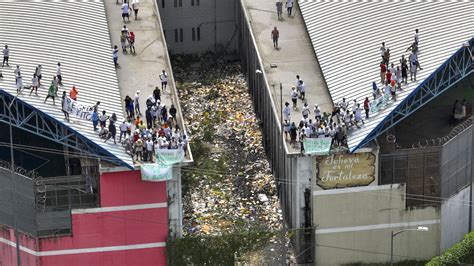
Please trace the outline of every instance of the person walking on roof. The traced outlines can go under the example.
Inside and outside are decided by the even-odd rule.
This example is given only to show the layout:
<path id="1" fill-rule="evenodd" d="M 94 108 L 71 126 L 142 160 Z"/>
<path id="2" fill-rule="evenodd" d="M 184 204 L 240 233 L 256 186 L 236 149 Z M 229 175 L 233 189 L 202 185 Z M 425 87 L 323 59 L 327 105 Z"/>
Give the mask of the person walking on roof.
<path id="1" fill-rule="evenodd" d="M 129 10 L 131 10 L 131 7 L 129 5 L 127 0 L 124 0 L 124 2 L 121 7 L 122 12 L 122 16 L 124 23 L 126 17 L 128 21 L 130 21 L 129 16 Z"/>
<path id="2" fill-rule="evenodd" d="M 279 31 L 276 26 L 275 26 L 271 33 L 271 36 L 273 41 L 273 45 L 275 49 L 278 49 L 278 43 L 279 35 Z"/>
<path id="3" fill-rule="evenodd" d="M 385 53 L 387 50 L 385 46 L 385 42 L 382 42 L 382 45 L 380 49 L 381 53 L 382 62 L 384 62 L 384 57 Z"/>
<path id="4" fill-rule="evenodd" d="M 289 18 L 292 14 L 292 11 L 294 3 L 294 0 L 287 0 L 286 5 L 287 11 Z"/>
<path id="5" fill-rule="evenodd" d="M 56 88 L 53 82 L 52 82 L 50 86 L 49 85 L 48 94 L 46 97 L 44 101 L 45 104 L 48 98 L 52 98 L 53 102 L 53 105 L 55 105 L 55 98 L 56 92 Z"/>
<path id="6" fill-rule="evenodd" d="M 117 45 L 115 45 L 113 51 L 113 59 L 115 68 L 118 68 L 119 67 L 118 58 L 118 53 L 119 51 Z"/>
<path id="7" fill-rule="evenodd" d="M 166 91 L 168 80 L 168 75 L 166 71 L 164 70 L 162 70 L 162 72 L 159 76 L 159 77 L 161 81 L 162 88 L 162 92 L 165 93 Z"/>
<path id="8" fill-rule="evenodd" d="M 281 0 L 276 0 L 276 4 L 277 14 L 279 21 L 282 17 L 282 8 L 283 4 Z"/>
<path id="9" fill-rule="evenodd" d="M 132 8 L 134 12 L 135 21 L 136 20 L 137 20 L 139 8 L 139 0 L 132 0 Z"/>
<path id="10" fill-rule="evenodd" d="M 3 50 L 3 58 L 2 67 L 4 67 L 5 63 L 8 67 L 9 66 L 9 62 L 8 64 L 9 59 L 9 55 L 10 49 L 9 51 L 8 45 L 5 45 L 4 49 Z"/>

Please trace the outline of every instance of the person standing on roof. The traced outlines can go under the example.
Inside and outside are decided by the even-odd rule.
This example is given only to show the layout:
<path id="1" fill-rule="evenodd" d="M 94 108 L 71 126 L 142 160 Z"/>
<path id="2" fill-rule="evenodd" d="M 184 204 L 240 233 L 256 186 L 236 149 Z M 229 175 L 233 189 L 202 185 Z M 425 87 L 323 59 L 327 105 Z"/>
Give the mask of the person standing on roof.
<path id="1" fill-rule="evenodd" d="M 61 63 L 57 62 L 59 63 L 57 63 L 56 76 L 58 80 L 58 84 L 62 86 L 63 85 L 62 80 L 62 74 L 61 67 Z"/>
<path id="2" fill-rule="evenodd" d="M 384 62 L 383 60 L 380 64 L 380 75 L 381 81 L 379 81 L 383 84 L 384 84 L 386 75 L 387 68 L 385 63 Z"/>
<path id="3" fill-rule="evenodd" d="M 98 112 L 95 110 L 94 109 L 91 115 L 91 120 L 93 124 L 93 127 L 94 131 L 97 131 L 98 121 L 99 121 Z"/>
<path id="4" fill-rule="evenodd" d="M 307 119 L 310 113 L 310 111 L 307 103 L 304 103 L 304 105 L 302 109 L 302 115 L 304 119 Z"/>
<path id="5" fill-rule="evenodd" d="M 281 0 L 276 0 L 276 4 L 277 14 L 279 21 L 282 17 L 282 8 L 283 4 Z"/>
<path id="6" fill-rule="evenodd" d="M 364 104 L 365 116 L 367 120 L 369 118 L 370 102 L 368 97 L 366 97 L 363 104 Z"/>
<path id="7" fill-rule="evenodd" d="M 135 113 L 138 115 L 141 115 L 139 100 L 139 96 L 140 92 L 141 91 L 137 90 L 134 98 Z"/>
<path id="8" fill-rule="evenodd" d="M 61 100 L 61 105 L 62 111 L 65 117 L 65 119 L 68 123 L 69 121 L 69 113 L 66 111 L 68 111 L 68 107 L 67 100 L 66 91 L 63 91 L 63 94 Z"/>
<path id="9" fill-rule="evenodd" d="M 123 53 L 127 53 L 127 45 L 126 47 L 127 38 L 126 36 L 122 31 L 120 35 L 120 40 L 122 51 Z"/>
<path id="10" fill-rule="evenodd" d="M 300 80 L 299 83 L 298 89 L 300 93 L 300 97 L 302 101 L 305 101 L 305 85 L 303 80 Z"/>
<path id="11" fill-rule="evenodd" d="M 153 96 L 155 100 L 156 104 L 159 101 L 161 101 L 161 93 L 159 89 L 159 87 L 155 87 L 155 88 L 153 92 Z"/>
<path id="12" fill-rule="evenodd" d="M 135 54 L 136 52 L 134 44 L 135 42 L 135 34 L 134 32 L 130 32 L 128 39 L 130 50 L 131 53 Z"/>
<path id="13" fill-rule="evenodd" d="M 298 95 L 297 91 L 295 87 L 292 87 L 291 96 L 292 101 L 293 105 L 293 109 L 296 110 L 297 110 L 297 103 Z"/>
<path id="14" fill-rule="evenodd" d="M 385 46 L 385 42 L 382 42 L 382 46 L 380 47 L 382 62 L 386 62 L 384 60 L 385 51 L 386 53 L 387 50 Z"/>
<path id="15" fill-rule="evenodd" d="M 406 86 L 407 82 L 408 68 L 408 66 L 407 61 L 403 55 L 400 61 L 401 65 L 401 72 L 402 82 L 404 82 Z"/>
<path id="16" fill-rule="evenodd" d="M 23 85 L 22 82 L 22 77 L 19 64 L 14 71 L 15 77 L 15 81 L 17 92 L 17 94 L 21 92 L 21 89 Z"/>
<path id="17" fill-rule="evenodd" d="M 70 98 L 75 101 L 77 101 L 77 98 L 78 92 L 75 86 L 74 85 L 70 91 Z"/>
<path id="18" fill-rule="evenodd" d="M 119 51 L 117 45 L 115 45 L 113 51 L 113 59 L 115 68 L 118 68 L 119 67 L 118 58 L 118 53 Z"/>
<path id="19" fill-rule="evenodd" d="M 104 142 L 105 143 L 109 140 L 107 139 L 113 138 L 114 144 L 116 144 L 116 128 L 115 124 L 111 121 L 110 120 L 108 130 L 108 134 Z"/>
<path id="20" fill-rule="evenodd" d="M 414 40 L 414 42 L 418 47 L 419 43 L 419 30 L 417 29 L 415 29 Z"/>
<path id="21" fill-rule="evenodd" d="M 290 119 L 291 111 L 289 107 L 289 103 L 287 102 L 285 102 L 285 106 L 282 111 L 283 113 L 283 119 L 289 121 L 290 121 Z"/>
<path id="22" fill-rule="evenodd" d="M 165 93 L 166 91 L 168 80 L 168 75 L 166 71 L 164 70 L 162 70 L 162 72 L 159 76 L 159 77 L 161 81 L 162 88 L 162 92 Z"/>
<path id="23" fill-rule="evenodd" d="M 289 17 L 292 15 L 292 9 L 294 4 L 294 0 L 287 0 L 286 3 L 287 12 Z"/>
<path id="24" fill-rule="evenodd" d="M 9 55 L 10 49 L 9 51 L 8 45 L 5 45 L 4 49 L 3 50 L 3 58 L 2 67 L 4 67 L 5 63 L 8 67 L 9 66 L 9 62 L 8 64 L 9 59 Z"/>
<path id="25" fill-rule="evenodd" d="M 272 41 L 273 39 L 273 44 L 274 48 L 278 50 L 278 43 L 279 35 L 279 31 L 276 26 L 275 26 L 271 33 Z"/>
<path id="26" fill-rule="evenodd" d="M 417 67 L 417 60 L 416 55 L 415 53 L 411 53 L 409 57 L 410 67 L 410 68 L 411 81 L 416 81 Z"/>
<path id="27" fill-rule="evenodd" d="M 39 95 L 37 93 L 38 85 L 39 87 L 38 78 L 36 75 L 36 73 L 34 74 L 33 75 L 31 89 L 29 96 L 30 95 L 31 97 L 31 93 L 34 91 L 35 91 L 35 95 Z"/>
<path id="28" fill-rule="evenodd" d="M 38 79 L 38 83 L 40 87 L 41 86 L 42 72 L 42 66 L 40 65 L 38 65 L 35 70 L 35 73 Z"/>

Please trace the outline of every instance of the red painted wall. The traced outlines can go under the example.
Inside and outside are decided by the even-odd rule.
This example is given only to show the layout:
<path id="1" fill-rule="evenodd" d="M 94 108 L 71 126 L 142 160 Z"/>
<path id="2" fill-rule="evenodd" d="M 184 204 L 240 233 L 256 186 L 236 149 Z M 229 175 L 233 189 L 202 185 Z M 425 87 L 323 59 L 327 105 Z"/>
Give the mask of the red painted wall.
<path id="1" fill-rule="evenodd" d="M 93 213 L 76 213 L 72 215 L 72 236 L 40 239 L 39 240 L 23 235 L 21 237 L 21 245 L 36 251 L 52 251 L 72 249 L 105 247 L 166 242 L 168 231 L 168 208 L 161 208 L 121 211 Z M 100 179 L 101 201 L 102 207 L 121 206 L 167 202 L 166 182 L 145 182 L 141 180 L 139 171 L 122 172 L 102 174 Z M 22 265 L 33 266 L 67 265 L 65 266 L 104 265 L 166 265 L 166 247 L 139 249 L 124 251 L 115 251 L 65 255 L 45 256 L 38 257 L 21 251 Z M 0 266 L 16 265 L 16 248 L 0 242 Z M 0 237 L 14 241 L 14 234 L 12 229 L 0 230 Z"/>
<path id="2" fill-rule="evenodd" d="M 9 265 L 17 265 L 16 246 L 12 246 L 4 243 L 0 240 L 0 266 Z M 40 265 L 39 262 L 40 262 L 39 258 L 30 254 L 25 252 L 21 252 L 20 255 L 21 265 L 31 266 L 35 266 Z M 23 246 L 32 250 L 37 250 L 36 238 L 35 238 L 19 233 L 20 246 Z M 0 238 L 8 240 L 15 242 L 15 237 L 14 230 L 8 227 L 0 226 Z"/>
<path id="3" fill-rule="evenodd" d="M 133 266 L 157 266 L 166 265 L 166 259 L 165 248 L 155 248 L 151 249 L 144 249 L 128 251 L 119 251 L 98 253 L 80 254 L 56 256 L 42 257 L 41 262 L 41 266 L 76 266 L 74 265 L 81 266 L 118 266 L 122 265 Z"/>
<path id="4" fill-rule="evenodd" d="M 156 203 L 167 201 L 166 182 L 155 182 L 141 181 L 141 176 L 140 171 L 125 171 L 127 172 L 105 173 L 101 175 L 100 183 L 101 197 L 101 206 L 103 207 Z"/>

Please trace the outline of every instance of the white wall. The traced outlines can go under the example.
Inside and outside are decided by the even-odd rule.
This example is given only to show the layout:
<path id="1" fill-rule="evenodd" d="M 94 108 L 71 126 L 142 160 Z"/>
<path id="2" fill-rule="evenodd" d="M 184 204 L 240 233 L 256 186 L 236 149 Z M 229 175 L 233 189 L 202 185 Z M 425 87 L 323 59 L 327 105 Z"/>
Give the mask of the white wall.
<path id="1" fill-rule="evenodd" d="M 440 228 L 440 213 L 439 208 L 431 207 L 406 209 L 406 188 L 402 183 L 393 185 L 371 186 L 317 191 L 313 191 L 313 224 L 316 228 L 314 241 L 316 265 L 337 265 L 360 262 L 365 263 L 385 263 L 390 261 L 390 248 L 391 232 L 419 226 L 425 226 L 429 227 L 429 232 L 417 232 L 409 231 L 396 236 L 394 240 L 394 260 L 398 261 L 410 259 L 428 259 L 439 254 Z"/>
<path id="2" fill-rule="evenodd" d="M 179 0 L 178 0 L 178 6 L 174 7 L 174 0 L 162 0 L 157 0 L 164 30 L 166 31 L 166 40 L 170 53 L 177 54 L 185 54 L 202 53 L 208 51 L 213 51 L 217 48 L 230 44 L 227 51 L 236 50 L 237 30 L 235 13 L 237 6 L 237 0 L 199 0 L 200 5 L 197 7 L 197 0 L 194 0 L 194 6 L 192 6 L 192 0 L 181 0 L 183 6 L 179 7 Z M 192 41 L 192 28 L 200 27 L 200 40 Z M 179 29 L 183 29 L 183 42 L 179 41 L 175 42 L 175 29 L 178 29 L 178 40 L 179 38 Z M 166 4 L 163 9 L 163 1 Z"/>

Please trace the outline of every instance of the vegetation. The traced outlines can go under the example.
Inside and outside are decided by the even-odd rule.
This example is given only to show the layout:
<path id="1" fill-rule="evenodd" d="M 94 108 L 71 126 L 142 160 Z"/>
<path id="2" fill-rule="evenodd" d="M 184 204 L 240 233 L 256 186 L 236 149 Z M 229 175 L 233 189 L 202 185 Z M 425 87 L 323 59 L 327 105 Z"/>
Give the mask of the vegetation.
<path id="1" fill-rule="evenodd" d="M 269 232 L 257 227 L 249 229 L 243 226 L 238 230 L 218 236 L 209 236 L 185 237 L 174 240 L 169 240 L 167 244 L 167 251 L 168 265 L 234 265 L 237 259 L 250 252 L 261 249 L 265 246 L 274 235 L 274 233 Z"/>
<path id="2" fill-rule="evenodd" d="M 426 264 L 427 266 L 450 265 L 457 265 L 463 263 L 471 264 L 474 263 L 474 231 L 465 236 L 463 240 L 447 250 L 439 256 L 435 257 L 430 261 Z"/>

